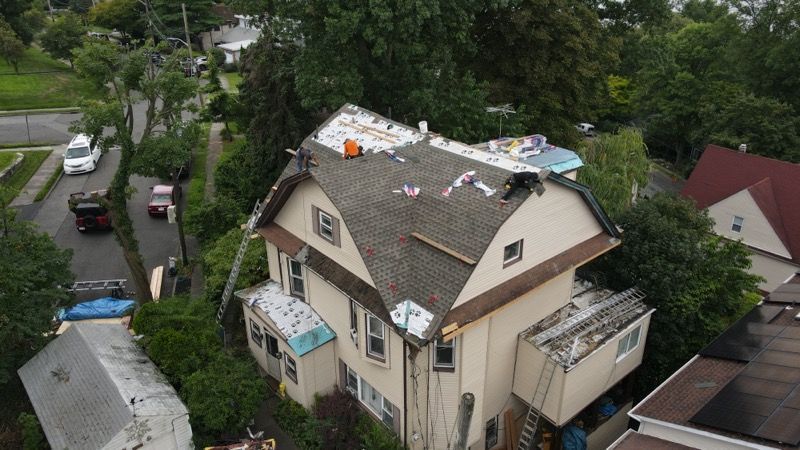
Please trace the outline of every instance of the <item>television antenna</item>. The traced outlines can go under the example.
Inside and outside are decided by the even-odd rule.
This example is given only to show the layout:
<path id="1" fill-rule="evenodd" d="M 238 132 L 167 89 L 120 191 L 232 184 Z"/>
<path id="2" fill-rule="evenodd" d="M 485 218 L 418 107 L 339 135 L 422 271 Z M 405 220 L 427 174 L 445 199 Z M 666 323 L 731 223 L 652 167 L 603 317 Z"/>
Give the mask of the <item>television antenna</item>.
<path id="1" fill-rule="evenodd" d="M 517 114 L 510 103 L 507 104 L 495 106 L 486 107 L 485 110 L 488 113 L 492 114 L 496 114 L 500 116 L 500 120 L 499 131 L 498 137 L 502 137 L 502 122 L 505 117 L 507 119 L 509 114 Z"/>

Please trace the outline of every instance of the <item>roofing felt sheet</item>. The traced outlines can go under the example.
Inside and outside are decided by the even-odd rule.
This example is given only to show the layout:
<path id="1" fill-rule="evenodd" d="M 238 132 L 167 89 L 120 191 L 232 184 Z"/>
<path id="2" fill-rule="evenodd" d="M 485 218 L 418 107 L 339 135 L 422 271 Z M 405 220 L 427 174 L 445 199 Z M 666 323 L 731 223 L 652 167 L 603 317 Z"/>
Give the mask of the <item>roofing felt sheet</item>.
<path id="1" fill-rule="evenodd" d="M 315 133 L 315 141 L 342 154 L 345 139 L 353 139 L 363 147 L 365 153 L 377 152 L 404 145 L 409 145 L 422 140 L 424 136 L 420 133 L 410 128 L 401 126 L 376 117 L 372 115 L 354 108 L 351 114 L 345 111 L 341 112 Z"/>

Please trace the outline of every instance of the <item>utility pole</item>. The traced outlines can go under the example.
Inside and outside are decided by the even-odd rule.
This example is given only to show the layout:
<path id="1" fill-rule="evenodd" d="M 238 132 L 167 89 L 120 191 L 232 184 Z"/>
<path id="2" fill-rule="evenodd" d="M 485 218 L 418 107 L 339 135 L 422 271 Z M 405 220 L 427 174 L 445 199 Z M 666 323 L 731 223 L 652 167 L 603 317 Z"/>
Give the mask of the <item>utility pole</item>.
<path id="1" fill-rule="evenodd" d="M 458 435 L 455 446 L 455 450 L 466 450 L 467 441 L 471 419 L 473 412 L 475 399 L 473 393 L 465 393 L 462 395 L 456 427 Z"/>
<path id="2" fill-rule="evenodd" d="M 198 94 L 200 102 L 200 106 L 203 107 L 204 103 L 202 92 L 200 88 L 200 81 L 199 79 L 200 75 L 199 71 L 195 67 L 195 62 L 193 58 L 190 38 L 188 22 L 185 5 L 185 3 L 181 3 L 182 10 L 186 42 L 188 49 L 189 53 L 190 65 L 190 74 L 195 77 L 198 83 Z"/>

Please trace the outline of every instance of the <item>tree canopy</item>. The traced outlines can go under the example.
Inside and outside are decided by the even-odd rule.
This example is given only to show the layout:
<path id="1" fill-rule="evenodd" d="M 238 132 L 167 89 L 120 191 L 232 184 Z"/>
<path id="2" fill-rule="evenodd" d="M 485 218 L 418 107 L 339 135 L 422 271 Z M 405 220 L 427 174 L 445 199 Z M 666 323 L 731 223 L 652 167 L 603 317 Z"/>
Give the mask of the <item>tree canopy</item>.
<path id="1" fill-rule="evenodd" d="M 0 56 L 10 65 L 14 68 L 15 72 L 18 72 L 18 64 L 24 55 L 25 47 L 23 43 L 8 23 L 0 18 Z"/>
<path id="2" fill-rule="evenodd" d="M 54 58 L 59 59 L 65 59 L 69 61 L 71 66 L 73 63 L 73 50 L 82 46 L 85 33 L 85 28 L 79 16 L 72 13 L 68 13 L 59 16 L 55 21 L 47 26 L 40 38 L 41 47 Z"/>
<path id="3" fill-rule="evenodd" d="M 748 251 L 741 243 L 727 240 L 713 234 L 713 221 L 705 211 L 698 211 L 691 200 L 660 194 L 650 199 L 642 200 L 621 215 L 618 225 L 624 229 L 621 247 L 602 258 L 592 267 L 603 273 L 609 286 L 618 290 L 636 286 L 647 293 L 646 303 L 656 309 L 651 321 L 647 342 L 647 349 L 638 378 L 640 394 L 648 393 L 745 312 L 760 297 L 747 294 L 756 292 L 760 277 L 745 272 L 751 265 Z"/>
<path id="4" fill-rule="evenodd" d="M 145 25 L 145 7 L 137 0 L 115 0 L 111 1 L 99 2 L 89 10 L 89 19 L 91 23 L 110 29 L 114 29 L 120 32 L 124 38 L 132 37 L 135 38 L 140 38 L 144 37 Z"/>

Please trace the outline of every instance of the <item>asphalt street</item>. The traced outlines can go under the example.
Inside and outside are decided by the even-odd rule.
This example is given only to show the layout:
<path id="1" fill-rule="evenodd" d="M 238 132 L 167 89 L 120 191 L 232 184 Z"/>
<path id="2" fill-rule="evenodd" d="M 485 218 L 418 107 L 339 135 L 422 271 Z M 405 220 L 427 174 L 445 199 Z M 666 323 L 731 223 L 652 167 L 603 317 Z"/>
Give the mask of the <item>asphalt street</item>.
<path id="1" fill-rule="evenodd" d="M 69 113 L 65 114 L 27 115 L 27 127 L 25 115 L 0 117 L 0 143 L 4 144 L 15 143 L 29 143 L 28 132 L 30 130 L 30 142 L 54 144 L 69 141 L 72 135 L 68 130 L 70 124 L 81 117 L 80 113 Z"/>

